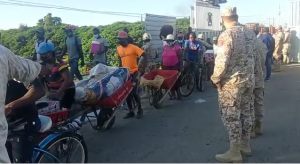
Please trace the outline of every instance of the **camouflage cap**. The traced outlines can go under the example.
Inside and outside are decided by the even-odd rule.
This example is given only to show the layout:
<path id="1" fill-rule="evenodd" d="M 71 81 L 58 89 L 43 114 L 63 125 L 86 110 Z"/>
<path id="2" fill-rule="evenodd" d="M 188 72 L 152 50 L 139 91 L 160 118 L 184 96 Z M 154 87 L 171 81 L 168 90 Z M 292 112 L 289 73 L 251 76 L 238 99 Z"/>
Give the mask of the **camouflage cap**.
<path id="1" fill-rule="evenodd" d="M 290 32 L 290 28 L 285 28 L 284 31 L 286 32 Z"/>
<path id="2" fill-rule="evenodd" d="M 236 7 L 228 7 L 230 8 L 225 8 L 221 14 L 221 16 L 226 16 L 224 17 L 233 16 L 237 16 L 237 12 Z"/>

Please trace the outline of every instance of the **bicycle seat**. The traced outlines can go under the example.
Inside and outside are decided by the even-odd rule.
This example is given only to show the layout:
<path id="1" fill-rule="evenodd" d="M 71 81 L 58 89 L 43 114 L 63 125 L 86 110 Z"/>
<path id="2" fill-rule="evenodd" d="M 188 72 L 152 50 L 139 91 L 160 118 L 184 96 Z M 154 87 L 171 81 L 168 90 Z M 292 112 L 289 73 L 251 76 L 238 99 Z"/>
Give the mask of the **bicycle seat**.
<path id="1" fill-rule="evenodd" d="M 52 125 L 52 121 L 50 117 L 40 115 L 38 116 L 41 122 L 41 127 L 39 132 L 42 133 L 47 131 L 51 129 Z"/>
<path id="2" fill-rule="evenodd" d="M 22 118 L 23 119 L 19 119 L 14 121 L 9 121 L 9 118 L 8 120 L 9 124 L 8 122 L 8 128 L 11 130 L 15 131 L 19 131 L 24 129 L 24 125 L 25 125 L 27 121 L 26 120 Z M 41 133 L 45 132 L 51 129 L 52 125 L 52 121 L 50 117 L 40 115 L 38 116 L 41 122 L 41 127 L 39 131 Z"/>

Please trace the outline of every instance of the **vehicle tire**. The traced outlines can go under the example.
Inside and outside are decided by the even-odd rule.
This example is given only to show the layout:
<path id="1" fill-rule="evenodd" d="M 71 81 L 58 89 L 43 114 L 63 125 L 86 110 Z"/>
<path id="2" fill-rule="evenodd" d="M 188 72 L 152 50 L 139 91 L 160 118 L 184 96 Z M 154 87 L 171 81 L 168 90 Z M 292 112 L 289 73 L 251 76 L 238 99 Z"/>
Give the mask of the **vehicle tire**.
<path id="1" fill-rule="evenodd" d="M 97 127 L 100 131 L 101 130 L 103 126 L 109 119 L 113 114 L 114 112 L 114 110 L 110 108 L 104 108 L 106 109 L 101 109 L 97 117 Z M 113 116 L 113 117 L 105 129 L 102 130 L 107 130 L 111 129 L 115 122 L 115 116 Z"/>
<path id="2" fill-rule="evenodd" d="M 159 109 L 161 109 L 163 105 L 163 101 L 160 102 L 162 103 L 157 103 L 163 98 L 163 94 L 161 89 L 160 89 L 156 91 L 155 91 L 153 95 L 153 104 L 154 108 Z"/>
<path id="3" fill-rule="evenodd" d="M 183 76 L 181 80 L 181 86 L 179 90 L 181 95 L 183 96 L 181 97 L 187 97 L 192 94 L 192 93 L 194 90 L 196 85 L 195 83 L 195 79 L 193 75 L 191 74 L 187 74 Z M 190 91 L 186 93 L 183 93 L 183 87 L 187 87 L 186 86 L 190 89 Z M 192 84 L 188 84 L 190 83 L 192 82 Z"/>
<path id="4" fill-rule="evenodd" d="M 205 65 L 203 69 L 202 67 L 199 77 L 199 90 L 200 92 L 204 92 L 205 88 L 205 84 L 207 77 L 207 69 Z"/>
<path id="5" fill-rule="evenodd" d="M 51 153 L 52 152 L 48 152 L 52 147 L 53 146 L 57 145 L 55 144 L 63 145 L 66 141 L 71 139 L 79 143 L 81 147 L 83 152 L 84 158 L 81 162 L 82 163 L 88 163 L 88 151 L 87 146 L 82 136 L 79 134 L 75 132 L 65 131 L 67 132 L 62 132 L 61 134 L 56 136 L 52 139 L 49 139 L 48 143 L 41 147 L 38 148 L 41 149 L 45 151 L 47 151 L 47 153 Z M 43 151 L 38 151 L 39 153 L 35 159 L 34 158 L 34 163 L 47 163 L 41 161 L 43 158 L 45 153 L 41 152 Z M 47 159 L 50 158 L 51 158 L 54 160 L 50 155 L 45 155 Z M 56 161 L 53 163 L 59 163 L 57 162 L 65 163 L 65 161 Z M 65 148 L 64 146 L 63 149 Z M 51 162 L 46 162 L 49 163 Z M 54 155 L 53 153 L 52 155 Z"/>

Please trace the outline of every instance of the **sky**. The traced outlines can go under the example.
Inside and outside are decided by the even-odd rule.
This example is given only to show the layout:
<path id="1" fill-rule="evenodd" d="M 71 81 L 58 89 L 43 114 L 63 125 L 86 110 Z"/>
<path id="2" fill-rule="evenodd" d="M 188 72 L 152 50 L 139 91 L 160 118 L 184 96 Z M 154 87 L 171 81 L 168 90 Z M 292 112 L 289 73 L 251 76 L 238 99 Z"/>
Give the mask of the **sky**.
<path id="1" fill-rule="evenodd" d="M 91 10 L 116 12 L 137 13 L 136 15 L 126 16 L 103 14 L 89 13 L 74 11 L 44 8 L 3 5 L 3 2 L 13 2 L 9 0 L 0 0 L 0 14 L 1 18 L 0 29 L 18 28 L 20 24 L 25 24 L 28 26 L 32 26 L 36 25 L 37 21 L 42 18 L 48 13 L 52 13 L 52 16 L 59 17 L 61 18 L 63 23 L 65 23 L 82 26 L 85 25 L 104 25 L 119 21 L 135 22 L 141 20 L 141 14 L 150 13 L 148 14 L 164 15 L 180 17 L 188 17 L 190 14 L 190 6 L 193 5 L 194 0 L 126 0 L 128 1 L 120 0 L 53 0 L 49 1 L 31 0 L 21 0 L 32 3 L 37 3 L 82 9 Z M 278 18 L 279 4 L 281 7 L 281 14 L 280 21 L 282 25 L 287 22 L 287 0 L 227 0 L 227 3 L 221 5 L 221 9 L 227 7 L 237 7 L 237 11 L 240 18 L 240 23 L 255 22 L 260 22 L 268 25 L 270 21 L 266 18 L 276 17 L 274 22 L 277 23 Z"/>

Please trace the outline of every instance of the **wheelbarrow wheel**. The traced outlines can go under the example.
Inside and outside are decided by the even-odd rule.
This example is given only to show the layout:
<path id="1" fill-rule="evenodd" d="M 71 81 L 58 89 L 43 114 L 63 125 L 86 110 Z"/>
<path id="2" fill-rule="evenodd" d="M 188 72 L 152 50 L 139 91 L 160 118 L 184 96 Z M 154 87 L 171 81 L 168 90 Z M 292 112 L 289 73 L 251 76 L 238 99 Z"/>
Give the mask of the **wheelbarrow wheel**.
<path id="1" fill-rule="evenodd" d="M 104 129 L 102 128 L 104 125 L 109 119 L 113 114 L 114 113 L 113 109 L 106 108 L 108 109 L 104 109 L 100 110 L 100 111 L 97 117 L 97 129 L 100 130 L 107 130 L 111 129 L 115 122 L 115 116 L 113 116 L 113 117 L 110 121 L 106 128 Z"/>
<path id="2" fill-rule="evenodd" d="M 156 91 L 155 91 L 153 95 L 152 102 L 152 103 L 154 107 L 154 108 L 159 109 L 161 109 L 163 105 L 163 100 L 161 102 L 162 97 L 163 98 L 163 94 L 161 89 L 160 89 Z M 158 102 L 161 101 L 160 103 Z"/>

